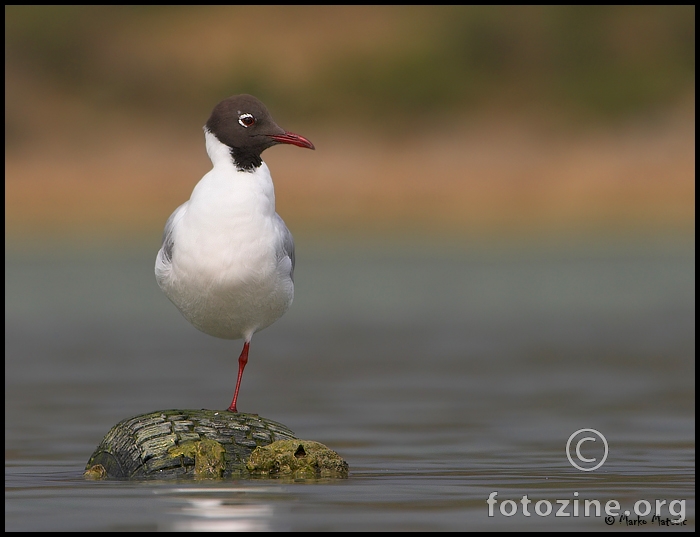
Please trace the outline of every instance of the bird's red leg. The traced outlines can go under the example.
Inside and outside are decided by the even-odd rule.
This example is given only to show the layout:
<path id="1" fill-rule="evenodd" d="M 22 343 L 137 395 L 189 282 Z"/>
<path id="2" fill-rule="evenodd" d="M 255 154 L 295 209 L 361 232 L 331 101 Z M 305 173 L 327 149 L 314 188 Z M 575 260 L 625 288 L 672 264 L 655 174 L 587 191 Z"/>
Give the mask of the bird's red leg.
<path id="1" fill-rule="evenodd" d="M 237 412 L 237 402 L 239 390 L 244 369 L 248 361 L 249 342 L 245 341 L 243 349 L 238 359 L 239 367 L 237 380 L 233 399 L 228 411 L 233 412 Z"/>

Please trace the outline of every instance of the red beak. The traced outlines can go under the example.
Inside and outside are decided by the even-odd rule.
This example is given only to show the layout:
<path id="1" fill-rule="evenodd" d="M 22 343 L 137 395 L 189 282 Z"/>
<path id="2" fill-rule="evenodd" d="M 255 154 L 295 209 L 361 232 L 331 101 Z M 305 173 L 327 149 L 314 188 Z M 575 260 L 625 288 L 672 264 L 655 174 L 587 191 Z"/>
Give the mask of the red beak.
<path id="1" fill-rule="evenodd" d="M 288 132 L 283 133 L 285 134 L 267 135 L 278 143 L 289 144 L 294 145 L 299 147 L 306 148 L 314 150 L 315 148 L 313 144 L 307 139 L 301 136 L 294 133 Z"/>

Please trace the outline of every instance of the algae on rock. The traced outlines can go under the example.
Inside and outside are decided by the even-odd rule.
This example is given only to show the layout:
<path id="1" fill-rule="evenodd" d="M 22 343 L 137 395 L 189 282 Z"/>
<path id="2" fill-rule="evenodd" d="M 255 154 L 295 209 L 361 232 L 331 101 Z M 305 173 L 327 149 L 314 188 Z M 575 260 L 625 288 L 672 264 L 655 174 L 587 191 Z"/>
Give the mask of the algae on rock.
<path id="1" fill-rule="evenodd" d="M 304 478 L 331 477 L 348 477 L 348 464 L 338 454 L 322 444 L 314 441 L 298 440 L 282 440 L 274 442 L 266 446 L 260 446 L 253 450 L 246 466 L 251 475 L 258 476 Z"/>

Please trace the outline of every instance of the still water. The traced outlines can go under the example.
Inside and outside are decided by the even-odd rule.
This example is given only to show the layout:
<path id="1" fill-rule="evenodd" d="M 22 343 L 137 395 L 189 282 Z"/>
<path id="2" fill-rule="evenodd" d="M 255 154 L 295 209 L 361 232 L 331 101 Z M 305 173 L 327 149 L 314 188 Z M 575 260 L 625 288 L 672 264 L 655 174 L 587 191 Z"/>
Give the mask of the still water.
<path id="1" fill-rule="evenodd" d="M 629 524 L 681 531 L 695 528 L 695 265 L 693 241 L 664 241 L 567 246 L 373 245 L 344 242 L 332 246 L 297 239 L 296 300 L 283 319 L 254 337 L 239 400 L 240 411 L 254 412 L 289 426 L 300 438 L 319 441 L 340 453 L 350 463 L 349 479 L 288 482 L 278 480 L 99 482 L 82 479 L 85 463 L 106 432 L 123 418 L 167 408 L 226 408 L 232 397 L 241 342 L 218 340 L 194 330 L 160 292 L 152 275 L 156 244 L 149 248 L 11 248 L 6 252 L 5 467 L 5 530 L 31 531 L 290 530 L 294 531 L 391 530 L 633 530 Z M 603 434 L 609 449 L 603 465 L 594 471 L 578 471 L 567 459 L 566 443 L 574 431 L 590 428 Z M 603 460 L 602 439 L 581 441 L 574 440 L 583 459 Z M 606 506 L 615 516 L 606 520 Z"/>

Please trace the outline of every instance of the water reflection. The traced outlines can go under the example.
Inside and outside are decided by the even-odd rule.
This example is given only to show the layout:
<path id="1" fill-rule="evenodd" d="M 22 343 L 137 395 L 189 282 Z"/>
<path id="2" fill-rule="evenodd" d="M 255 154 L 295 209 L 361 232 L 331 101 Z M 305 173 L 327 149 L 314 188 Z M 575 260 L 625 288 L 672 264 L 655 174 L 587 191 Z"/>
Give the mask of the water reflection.
<path id="1" fill-rule="evenodd" d="M 168 510 L 171 516 L 163 524 L 162 531 L 229 531 L 234 532 L 269 531 L 273 529 L 274 508 L 272 503 L 258 500 L 254 496 L 282 493 L 280 489 L 264 488 L 221 487 L 216 486 L 211 488 L 179 488 L 159 490 L 156 493 L 166 496 L 170 506 Z"/>

